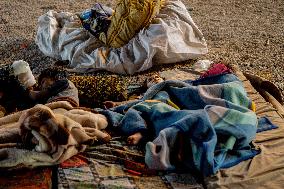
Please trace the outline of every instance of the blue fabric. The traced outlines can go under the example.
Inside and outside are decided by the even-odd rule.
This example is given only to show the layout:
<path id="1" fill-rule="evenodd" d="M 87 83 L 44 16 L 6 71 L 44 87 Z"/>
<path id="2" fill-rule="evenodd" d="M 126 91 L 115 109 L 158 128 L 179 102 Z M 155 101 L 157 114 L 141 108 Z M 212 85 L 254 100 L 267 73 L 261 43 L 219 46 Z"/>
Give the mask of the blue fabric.
<path id="1" fill-rule="evenodd" d="M 226 74 L 220 74 L 207 77 L 195 80 L 186 80 L 185 82 L 194 85 L 192 86 L 205 85 L 218 84 L 223 83 L 227 83 L 235 81 L 240 81 L 239 79 L 236 75 L 232 74 L 228 74 L 224 73 Z"/>
<path id="2" fill-rule="evenodd" d="M 260 117 L 258 120 L 258 122 L 257 133 L 269 130 L 275 129 L 279 128 L 271 122 L 267 117 Z"/>
<path id="3" fill-rule="evenodd" d="M 248 98 L 240 80 L 232 74 L 221 75 L 189 82 L 175 81 L 166 81 L 153 86 L 147 90 L 142 99 L 110 110 L 105 110 L 100 112 L 107 116 L 111 125 L 117 129 L 123 134 L 128 136 L 137 132 L 152 136 L 151 140 L 155 139 L 164 128 L 176 128 L 186 136 L 187 143 L 192 145 L 186 147 L 191 149 L 184 152 L 191 151 L 191 157 L 187 159 L 184 163 L 188 169 L 195 168 L 206 176 L 214 174 L 221 168 L 225 168 L 233 166 L 242 161 L 251 158 L 258 153 L 256 150 L 252 149 L 250 143 L 255 137 L 257 129 L 258 121 L 255 113 L 250 110 L 252 101 Z M 172 102 L 182 110 L 180 110 L 174 106 L 167 102 Z M 151 156 L 147 156 L 146 160 L 151 162 Z M 170 135 L 177 132 L 166 132 Z M 196 87 L 192 84 L 198 84 Z M 171 135 L 167 138 L 173 138 Z"/>
<path id="4" fill-rule="evenodd" d="M 79 16 L 81 22 L 83 27 L 84 28 L 97 38 L 99 38 L 99 37 L 101 33 L 105 33 L 106 34 L 111 21 L 110 19 L 109 19 L 112 14 L 112 11 L 108 8 L 107 7 L 100 4 L 101 3 L 97 3 L 90 9 L 88 9 L 82 12 Z"/>

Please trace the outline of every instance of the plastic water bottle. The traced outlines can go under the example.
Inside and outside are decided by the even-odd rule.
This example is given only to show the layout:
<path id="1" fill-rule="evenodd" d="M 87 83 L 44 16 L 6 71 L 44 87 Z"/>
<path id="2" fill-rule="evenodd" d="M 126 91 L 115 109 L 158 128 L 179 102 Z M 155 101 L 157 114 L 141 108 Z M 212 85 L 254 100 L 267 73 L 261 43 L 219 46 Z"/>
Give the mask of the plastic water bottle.
<path id="1" fill-rule="evenodd" d="M 20 61 L 14 61 L 12 65 L 13 70 L 14 74 L 18 79 L 21 84 L 26 88 L 32 87 L 32 86 L 36 84 L 36 81 L 32 73 L 28 63 L 22 60 L 18 60 Z"/>

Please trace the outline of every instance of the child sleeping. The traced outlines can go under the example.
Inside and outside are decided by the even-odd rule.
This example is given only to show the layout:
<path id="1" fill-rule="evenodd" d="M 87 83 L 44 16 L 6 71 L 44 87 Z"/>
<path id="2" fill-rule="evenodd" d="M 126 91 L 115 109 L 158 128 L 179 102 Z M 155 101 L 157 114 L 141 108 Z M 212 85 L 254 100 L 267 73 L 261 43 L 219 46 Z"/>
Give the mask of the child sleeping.
<path id="1" fill-rule="evenodd" d="M 39 76 L 38 79 L 38 83 L 39 89 L 38 91 L 30 90 L 29 94 L 30 94 L 31 99 L 33 99 L 35 103 L 39 103 L 43 104 L 58 101 L 68 101 L 73 106 L 79 106 L 78 90 L 75 86 L 71 81 L 67 79 L 67 73 L 64 71 L 60 71 L 56 69 L 52 68 L 48 68 L 44 70 L 43 70 Z"/>
<path id="2" fill-rule="evenodd" d="M 141 131 L 137 132 L 127 137 L 127 143 L 131 145 L 137 145 L 143 138 L 147 138 L 144 136 L 149 134 L 150 133 L 140 132 Z M 164 81 L 165 80 L 158 75 L 156 74 L 146 79 L 145 84 L 144 82 L 145 88 L 149 88 L 158 83 L 160 83 Z M 136 100 L 128 100 L 130 101 L 117 102 L 109 101 L 105 101 L 104 104 L 107 109 L 115 107 L 121 105 L 131 102 L 133 102 Z M 175 108 L 178 108 L 175 104 L 171 102 L 167 95 L 165 96 L 164 97 L 164 93 L 160 93 L 160 97 L 158 94 L 157 96 L 158 100 L 155 102 L 153 103 L 159 103 L 162 101 L 166 102 L 166 103 Z"/>
<path id="3" fill-rule="evenodd" d="M 18 61 L 15 61 L 11 66 L 7 66 L 0 69 L 0 110 L 1 112 L 0 117 L 17 111 L 24 110 L 30 108 L 39 103 L 43 104 L 55 101 L 59 101 L 62 100 L 70 102 L 74 106 L 79 106 L 78 90 L 72 82 L 68 80 L 66 72 L 51 68 L 46 69 L 42 71 L 38 79 L 38 90 L 34 90 L 36 85 L 35 77 L 33 76 L 28 63 L 22 60 Z"/>

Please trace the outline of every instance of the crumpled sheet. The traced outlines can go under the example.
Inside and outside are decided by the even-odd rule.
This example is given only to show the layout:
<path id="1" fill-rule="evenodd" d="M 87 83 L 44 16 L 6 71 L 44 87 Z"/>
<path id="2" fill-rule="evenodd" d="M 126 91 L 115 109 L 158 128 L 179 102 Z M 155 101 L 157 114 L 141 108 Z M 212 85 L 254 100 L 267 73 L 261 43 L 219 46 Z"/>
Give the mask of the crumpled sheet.
<path id="1" fill-rule="evenodd" d="M 70 61 L 69 66 L 73 69 L 69 71 L 82 72 L 101 70 L 105 70 L 120 74 L 132 74 L 146 70 L 150 68 L 154 65 L 174 63 L 197 58 L 208 53 L 207 45 L 202 33 L 192 19 L 185 6 L 181 1 L 166 1 L 164 6 L 148 28 L 143 29 L 132 39 L 124 46 L 120 48 L 110 48 L 106 47 L 97 39 L 82 28 L 78 18 L 73 13 L 64 12 L 58 13 L 52 10 L 39 17 L 38 22 L 38 29 L 36 38 L 36 42 L 40 50 L 46 55 L 57 59 Z"/>
<path id="2" fill-rule="evenodd" d="M 0 149 L 0 168 L 34 167 L 41 166 L 46 166 L 58 164 L 66 160 L 80 152 L 84 151 L 87 145 L 99 140 L 104 141 L 108 135 L 99 130 L 107 128 L 107 123 L 106 118 L 102 115 L 93 113 L 79 109 L 74 108 L 66 101 L 48 103 L 47 105 L 37 105 L 30 109 L 0 118 L 0 147 L 4 149 Z M 40 124 L 32 124 L 35 119 L 32 115 L 37 115 L 41 121 Z M 34 139 L 38 140 L 35 146 L 30 145 Z M 34 138 L 28 134 L 32 133 Z"/>

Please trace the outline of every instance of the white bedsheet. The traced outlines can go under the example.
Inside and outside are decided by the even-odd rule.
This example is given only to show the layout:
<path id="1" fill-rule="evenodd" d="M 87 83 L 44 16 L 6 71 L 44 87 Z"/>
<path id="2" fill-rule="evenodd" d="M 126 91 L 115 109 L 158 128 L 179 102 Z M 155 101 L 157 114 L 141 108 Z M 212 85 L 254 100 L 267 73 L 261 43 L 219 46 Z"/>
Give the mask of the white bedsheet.
<path id="1" fill-rule="evenodd" d="M 165 5 L 160 12 L 152 22 L 149 27 L 143 29 L 127 44 L 119 48 L 110 48 L 106 47 L 97 39 L 87 31 L 81 27 L 79 20 L 75 14 L 64 12 L 58 13 L 52 10 L 39 17 L 38 22 L 38 29 L 36 38 L 36 42 L 39 48 L 45 55 L 61 60 L 70 60 L 69 65 L 72 71 L 81 72 L 86 72 L 98 70 L 105 70 L 120 74 L 132 74 L 149 69 L 154 65 L 163 64 L 174 63 L 191 59 L 195 59 L 207 53 L 208 52 L 207 45 L 202 33 L 192 19 L 185 6 L 181 1 L 166 1 Z"/>

